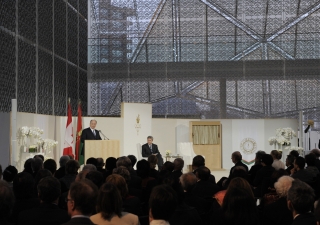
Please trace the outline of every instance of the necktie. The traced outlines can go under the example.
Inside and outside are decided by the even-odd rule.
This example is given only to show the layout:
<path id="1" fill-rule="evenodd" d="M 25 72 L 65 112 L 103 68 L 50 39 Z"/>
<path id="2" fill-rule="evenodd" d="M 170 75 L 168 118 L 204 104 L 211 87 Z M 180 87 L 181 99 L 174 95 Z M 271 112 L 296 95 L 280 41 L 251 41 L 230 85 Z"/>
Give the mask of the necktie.
<path id="1" fill-rule="evenodd" d="M 151 153 L 153 153 L 152 148 L 152 146 L 150 144 L 149 146 Z"/>
<path id="2" fill-rule="evenodd" d="M 95 137 L 96 135 L 95 130 L 93 128 L 93 133 Z"/>

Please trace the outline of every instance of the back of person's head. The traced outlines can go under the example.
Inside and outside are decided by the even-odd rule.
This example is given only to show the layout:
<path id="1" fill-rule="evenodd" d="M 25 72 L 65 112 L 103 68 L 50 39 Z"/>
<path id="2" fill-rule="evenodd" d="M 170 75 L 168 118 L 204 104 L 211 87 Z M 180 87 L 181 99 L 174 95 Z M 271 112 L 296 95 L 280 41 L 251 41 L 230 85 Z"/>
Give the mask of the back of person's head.
<path id="1" fill-rule="evenodd" d="M 228 190 L 227 190 L 221 207 L 223 215 L 226 221 L 226 224 L 241 224 L 254 225 L 258 224 L 258 214 L 256 206 L 256 202 L 252 191 L 249 185 L 249 188 L 245 187 L 235 187 L 231 180 Z M 237 179 L 242 179 L 241 177 Z"/>
<path id="2" fill-rule="evenodd" d="M 106 220 L 110 220 L 114 214 L 120 217 L 123 215 L 121 214 L 122 208 L 122 199 L 120 193 L 115 185 L 114 185 L 110 183 L 106 183 L 101 186 L 101 187 L 99 191 L 97 205 L 97 213 L 101 213 L 101 216 Z"/>
<path id="3" fill-rule="evenodd" d="M 292 177 L 288 176 L 283 176 L 279 178 L 277 182 L 275 182 L 274 187 L 277 193 L 280 197 L 287 197 L 288 191 L 291 186 L 294 179 Z"/>
<path id="4" fill-rule="evenodd" d="M 66 164 L 65 168 L 66 174 L 76 174 L 78 173 L 78 169 L 80 168 L 79 162 L 75 160 L 70 159 Z"/>
<path id="5" fill-rule="evenodd" d="M 45 177 L 52 176 L 52 174 L 49 170 L 45 169 L 40 169 L 36 175 L 34 179 L 36 188 L 41 179 Z"/>
<path id="6" fill-rule="evenodd" d="M 309 154 L 305 156 L 305 161 L 308 167 L 309 166 L 315 166 L 316 164 L 316 155 L 312 153 L 309 153 Z"/>
<path id="7" fill-rule="evenodd" d="M 132 167 L 132 164 L 130 159 L 128 157 L 124 156 L 123 156 L 119 158 L 118 159 L 116 163 L 116 166 L 119 167 L 119 166 L 123 166 L 127 168 L 129 171 Z"/>
<path id="8" fill-rule="evenodd" d="M 61 191 L 61 185 L 58 179 L 54 177 L 50 176 L 49 176 L 40 180 L 40 181 L 37 187 L 39 199 L 43 202 L 48 203 L 53 203 L 60 197 Z"/>
<path id="9" fill-rule="evenodd" d="M 14 195 L 12 190 L 9 186 L 7 182 L 0 180 L 0 222 L 2 221 L 6 221 L 9 217 L 11 215 L 15 200 Z"/>
<path id="10" fill-rule="evenodd" d="M 199 155 L 198 155 L 194 157 L 192 162 L 192 166 L 197 168 L 203 166 L 205 166 L 205 160 L 203 156 Z"/>
<path id="11" fill-rule="evenodd" d="M 194 188 L 197 182 L 197 178 L 195 174 L 191 172 L 183 174 L 182 174 L 179 179 L 181 184 L 181 188 L 182 187 L 184 191 L 188 192 L 192 192 L 192 191 Z"/>
<path id="12" fill-rule="evenodd" d="M 64 155 L 60 157 L 59 163 L 60 167 L 65 167 L 67 162 L 70 160 L 70 157 L 66 155 Z"/>
<path id="13" fill-rule="evenodd" d="M 39 154 L 40 155 L 35 155 L 34 158 L 38 158 L 36 157 L 40 158 L 44 163 L 44 156 Z"/>
<path id="14" fill-rule="evenodd" d="M 320 150 L 318 149 L 313 149 L 312 148 L 311 153 L 315 154 L 316 158 L 319 158 L 320 156 Z"/>
<path id="15" fill-rule="evenodd" d="M 38 156 L 34 158 L 31 164 L 32 169 L 35 174 L 41 169 L 43 169 L 43 160 L 39 157 Z"/>
<path id="16" fill-rule="evenodd" d="M 47 159 L 44 163 L 44 169 L 45 169 L 49 170 L 53 175 L 56 171 L 57 167 L 57 165 L 54 159 Z"/>
<path id="17" fill-rule="evenodd" d="M 7 181 L 8 182 L 12 182 L 15 176 L 17 175 L 18 171 L 16 168 L 16 167 L 9 165 L 3 172 L 3 180 Z"/>
<path id="18" fill-rule="evenodd" d="M 287 155 L 286 161 L 288 165 L 293 165 L 295 158 L 293 155 Z"/>
<path id="19" fill-rule="evenodd" d="M 93 157 L 91 157 L 86 160 L 86 165 L 89 164 L 91 164 L 95 166 L 96 168 L 97 166 L 97 159 Z"/>
<path id="20" fill-rule="evenodd" d="M 280 151 L 276 150 L 272 150 L 270 154 L 274 159 L 280 160 L 282 157 L 282 153 Z"/>
<path id="21" fill-rule="evenodd" d="M 85 171 L 86 170 L 90 172 L 91 171 L 97 171 L 97 167 L 95 165 L 91 164 L 87 164 L 83 167 L 82 171 Z"/>
<path id="22" fill-rule="evenodd" d="M 168 161 L 166 161 L 163 165 L 161 169 L 161 170 L 165 170 L 171 172 L 174 170 L 174 164 L 172 162 Z"/>
<path id="23" fill-rule="evenodd" d="M 238 151 L 236 151 L 232 153 L 232 158 L 233 162 L 235 162 L 236 163 L 241 161 L 242 160 L 242 156 L 240 152 Z"/>
<path id="24" fill-rule="evenodd" d="M 123 166 L 119 166 L 121 167 L 114 168 L 112 173 L 115 174 L 117 174 L 123 177 L 127 183 L 129 182 L 131 178 L 130 173 L 126 167 Z"/>
<path id="25" fill-rule="evenodd" d="M 147 178 L 149 175 L 150 170 L 150 166 L 149 162 L 143 159 L 137 162 L 137 175 L 141 177 L 142 178 Z"/>
<path id="26" fill-rule="evenodd" d="M 255 160 L 257 164 L 260 164 L 261 163 L 261 159 L 264 154 L 266 154 L 266 152 L 261 150 L 260 150 L 256 152 L 256 155 Z"/>
<path id="27" fill-rule="evenodd" d="M 112 171 L 115 167 L 116 169 L 116 160 L 117 162 L 116 158 L 112 157 L 108 157 L 106 160 L 105 167 L 107 171 Z"/>
<path id="28" fill-rule="evenodd" d="M 270 154 L 267 154 L 263 155 L 261 159 L 261 163 L 263 163 L 267 166 L 271 166 L 273 162 L 273 158 Z"/>
<path id="29" fill-rule="evenodd" d="M 96 185 L 98 189 L 101 187 L 104 182 L 102 173 L 98 171 L 89 171 L 86 175 L 86 179 L 87 179 L 91 181 Z"/>
<path id="30" fill-rule="evenodd" d="M 28 199 L 34 197 L 34 190 L 35 182 L 33 177 L 30 173 L 26 172 L 20 172 L 22 173 L 18 173 L 15 177 L 13 181 L 13 188 L 14 194 L 17 199 Z"/>
<path id="31" fill-rule="evenodd" d="M 248 190 L 252 188 L 251 187 L 247 180 L 243 179 L 245 178 L 238 177 L 234 177 L 230 182 L 228 186 L 228 189 L 243 188 Z"/>
<path id="32" fill-rule="evenodd" d="M 305 165 L 305 159 L 302 157 L 300 156 L 296 158 L 294 162 L 294 164 L 298 166 L 300 170 L 301 169 L 304 169 Z"/>
<path id="33" fill-rule="evenodd" d="M 166 185 L 160 185 L 155 187 L 154 187 L 151 193 L 149 200 L 149 205 L 150 211 L 149 217 L 150 219 L 150 215 L 152 220 L 163 220 L 168 221 L 174 213 L 177 206 L 177 196 L 175 192 L 170 186 Z"/>
<path id="34" fill-rule="evenodd" d="M 292 183 L 292 184 L 288 191 L 287 196 L 288 206 L 291 211 L 295 211 L 298 214 L 303 214 L 308 212 L 312 209 L 315 198 L 314 191 L 309 185 L 304 182 L 300 181 L 299 179 L 295 179 Z"/>
<path id="35" fill-rule="evenodd" d="M 84 215 L 90 215 L 94 212 L 97 200 L 98 190 L 96 186 L 89 180 L 82 180 L 77 182 L 73 182 L 70 187 L 69 194 L 70 197 L 74 203 L 73 209 L 71 210 L 77 210 L 83 214 Z"/>
<path id="36" fill-rule="evenodd" d="M 181 171 L 183 169 L 184 165 L 184 160 L 180 158 L 176 158 L 173 163 L 174 163 L 174 170 L 179 171 Z"/>
<path id="37" fill-rule="evenodd" d="M 292 150 L 292 152 L 291 150 L 289 154 L 295 157 L 295 158 L 299 157 L 299 152 L 296 150 Z"/>
<path id="38" fill-rule="evenodd" d="M 209 169 L 207 167 L 203 166 L 199 167 L 198 168 L 196 171 L 196 175 L 198 179 L 204 181 L 208 181 L 210 177 L 210 173 L 211 174 Z"/>
<path id="39" fill-rule="evenodd" d="M 27 172 L 31 174 L 33 174 L 32 165 L 31 167 L 32 161 L 35 159 L 32 158 L 30 158 L 26 160 L 24 164 L 24 168 L 23 172 Z"/>
<path id="40" fill-rule="evenodd" d="M 97 159 L 97 166 L 95 167 L 99 168 L 103 168 L 104 164 L 104 159 L 100 157 L 98 158 Z"/>
<path id="41" fill-rule="evenodd" d="M 128 193 L 128 187 L 126 182 L 124 178 L 121 176 L 117 174 L 111 174 L 113 175 L 109 175 L 106 179 L 106 183 L 110 183 L 116 186 L 120 194 L 123 199 L 127 197 Z"/>
<path id="42" fill-rule="evenodd" d="M 148 157 L 148 161 L 150 164 L 150 168 L 153 169 L 155 168 L 158 162 L 157 156 L 155 155 L 151 155 Z"/>
<path id="43" fill-rule="evenodd" d="M 136 156 L 132 155 L 128 155 L 127 157 L 131 160 L 132 167 L 134 167 L 137 161 L 137 160 Z"/>

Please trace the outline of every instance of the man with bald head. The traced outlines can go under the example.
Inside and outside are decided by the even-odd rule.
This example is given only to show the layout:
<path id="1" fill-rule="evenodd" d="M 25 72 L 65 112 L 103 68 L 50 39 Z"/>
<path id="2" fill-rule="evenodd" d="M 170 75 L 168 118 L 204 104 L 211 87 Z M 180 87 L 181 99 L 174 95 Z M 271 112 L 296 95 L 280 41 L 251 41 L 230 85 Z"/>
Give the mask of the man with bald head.
<path id="1" fill-rule="evenodd" d="M 81 139 L 82 144 L 83 142 L 83 148 L 81 154 L 82 155 L 84 155 L 85 149 L 85 140 L 102 140 L 102 138 L 100 136 L 99 131 L 95 129 L 97 124 L 97 121 L 95 120 L 90 120 L 90 127 L 87 128 L 82 130 Z"/>
<path id="2" fill-rule="evenodd" d="M 242 156 L 240 152 L 238 151 L 234 151 L 236 152 L 233 152 L 231 157 L 232 161 L 235 164 L 230 170 L 229 178 L 232 173 L 234 168 L 238 166 L 240 166 L 245 167 L 243 168 L 247 171 L 245 172 L 248 172 L 248 169 L 247 164 L 246 166 L 243 162 L 242 164 Z"/>

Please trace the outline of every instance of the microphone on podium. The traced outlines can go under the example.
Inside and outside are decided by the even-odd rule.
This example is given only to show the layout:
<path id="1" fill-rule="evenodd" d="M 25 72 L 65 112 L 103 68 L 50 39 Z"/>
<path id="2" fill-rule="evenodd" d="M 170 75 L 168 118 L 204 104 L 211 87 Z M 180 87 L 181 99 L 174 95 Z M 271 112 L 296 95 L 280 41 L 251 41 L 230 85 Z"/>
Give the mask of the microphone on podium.
<path id="1" fill-rule="evenodd" d="M 97 130 L 104 136 L 104 140 L 107 140 L 105 139 L 110 140 L 110 139 L 103 134 L 101 130 Z"/>

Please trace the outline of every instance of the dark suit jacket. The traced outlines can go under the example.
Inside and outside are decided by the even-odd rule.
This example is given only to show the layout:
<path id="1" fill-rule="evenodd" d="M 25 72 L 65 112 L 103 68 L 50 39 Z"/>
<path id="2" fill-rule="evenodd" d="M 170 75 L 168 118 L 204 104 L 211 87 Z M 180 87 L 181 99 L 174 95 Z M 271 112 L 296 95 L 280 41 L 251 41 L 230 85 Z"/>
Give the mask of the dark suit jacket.
<path id="1" fill-rule="evenodd" d="M 292 175 L 292 178 L 296 179 L 300 179 L 302 181 L 307 183 L 311 183 L 315 179 L 312 173 L 311 173 L 305 169 L 302 169 L 298 171 Z"/>
<path id="2" fill-rule="evenodd" d="M 261 219 L 262 225 L 291 225 L 293 220 L 292 213 L 288 208 L 287 203 L 287 201 L 285 197 L 283 197 L 272 203 L 265 206 L 263 210 L 262 217 Z"/>
<path id="3" fill-rule="evenodd" d="M 305 214 L 301 214 L 294 219 L 292 225 L 316 225 L 316 221 L 315 216 L 311 213 L 307 213 Z"/>
<path id="4" fill-rule="evenodd" d="M 25 224 L 40 225 L 59 225 L 65 223 L 71 219 L 68 215 L 67 211 L 65 211 L 61 209 L 56 205 L 55 204 L 41 203 L 39 207 L 38 207 L 23 211 L 19 214 L 18 224 L 25 225 Z"/>
<path id="5" fill-rule="evenodd" d="M 95 129 L 96 135 L 95 137 L 93 133 L 94 132 L 92 132 L 90 127 L 87 128 L 82 130 L 81 139 L 82 144 L 83 142 L 83 148 L 81 154 L 83 155 L 85 148 L 85 140 L 102 140 L 102 138 L 100 136 L 99 131 Z"/>
<path id="6" fill-rule="evenodd" d="M 199 196 L 197 197 L 208 198 L 212 198 L 214 194 L 218 192 L 220 189 L 218 185 L 216 185 L 212 184 L 209 180 L 207 181 L 206 181 L 201 180 L 197 182 L 195 187 L 193 191 L 195 195 Z"/>
<path id="7" fill-rule="evenodd" d="M 75 217 L 77 218 L 73 218 L 68 222 L 61 225 L 94 225 L 94 223 L 89 219 L 91 218 L 83 217 Z"/>
<path id="8" fill-rule="evenodd" d="M 243 163 L 240 161 L 236 163 L 235 166 L 234 166 L 230 169 L 229 178 L 232 173 L 234 168 L 238 166 L 241 166 L 245 168 L 248 173 L 248 166 Z"/>
<path id="9" fill-rule="evenodd" d="M 148 143 L 147 143 L 143 145 L 142 146 L 142 157 L 148 157 L 152 154 L 149 147 Z M 152 150 L 153 154 L 157 154 L 156 153 L 160 154 L 159 149 L 158 151 L 158 146 L 156 144 L 152 144 Z"/>

